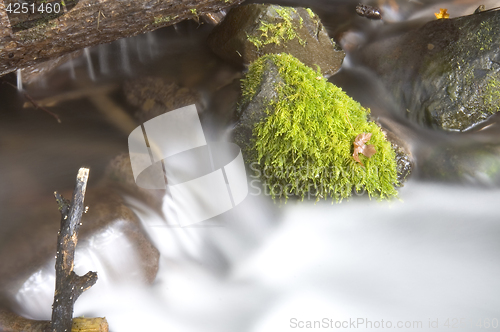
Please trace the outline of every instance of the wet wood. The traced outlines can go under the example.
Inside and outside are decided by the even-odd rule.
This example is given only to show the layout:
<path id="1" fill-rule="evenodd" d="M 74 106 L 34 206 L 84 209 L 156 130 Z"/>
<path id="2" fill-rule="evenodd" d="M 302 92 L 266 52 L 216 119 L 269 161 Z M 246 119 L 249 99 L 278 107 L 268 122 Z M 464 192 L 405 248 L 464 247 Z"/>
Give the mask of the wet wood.
<path id="1" fill-rule="evenodd" d="M 9 311 L 0 309 L 0 331 L 7 332 L 51 332 L 51 322 L 49 321 L 35 320 L 27 319 Z M 73 319 L 73 322 L 71 330 L 73 332 L 109 332 L 109 327 L 105 318 L 87 318 L 79 317 Z"/>
<path id="2" fill-rule="evenodd" d="M 7 332 L 17 332 L 21 331 L 26 332 L 50 332 L 50 321 L 39 321 L 27 319 L 9 311 L 0 309 L 0 331 Z"/>
<path id="3" fill-rule="evenodd" d="M 97 280 L 97 273 L 93 272 L 89 272 L 83 276 L 79 276 L 73 271 L 74 265 L 74 256 L 76 247 L 78 240 L 78 231 L 81 224 L 81 219 L 85 209 L 84 202 L 89 173 L 89 169 L 85 168 L 80 168 L 77 177 L 77 183 L 73 194 L 72 201 L 65 200 L 59 193 L 55 193 L 61 215 L 61 227 L 58 236 L 56 262 L 56 285 L 52 312 L 51 329 L 52 332 L 64 332 L 71 331 L 73 314 L 73 307 L 76 300 L 83 292 L 91 287 Z"/>
<path id="4" fill-rule="evenodd" d="M 111 83 L 113 84 L 95 85 L 86 88 L 82 88 L 75 90 L 70 91 L 55 95 L 42 99 L 36 101 L 39 106 L 44 107 L 52 107 L 64 102 L 85 98 L 89 98 L 95 95 L 99 95 L 101 94 L 108 95 L 108 94 L 118 90 L 120 86 L 117 84 Z M 33 107 L 33 104 L 28 101 L 23 104 L 23 108 L 28 108 Z"/>
<path id="5" fill-rule="evenodd" d="M 72 327 L 71 332 L 108 332 L 109 328 L 108 324 L 105 318 L 74 318 Z"/>
<path id="6" fill-rule="evenodd" d="M 13 71 L 51 59 L 59 57 L 66 54 L 86 47 L 110 42 L 125 37 L 132 36 L 177 23 L 186 19 L 198 19 L 200 15 L 217 12 L 221 10 L 243 2 L 243 0 L 152 0 L 133 1 L 113 0 L 87 0 L 65 1 L 64 11 L 57 14 L 42 14 L 38 13 L 22 14 L 8 14 L 5 7 L 19 1 L 13 0 L 0 1 L 0 76 Z M 48 3 L 61 3 L 57 0 Z"/>

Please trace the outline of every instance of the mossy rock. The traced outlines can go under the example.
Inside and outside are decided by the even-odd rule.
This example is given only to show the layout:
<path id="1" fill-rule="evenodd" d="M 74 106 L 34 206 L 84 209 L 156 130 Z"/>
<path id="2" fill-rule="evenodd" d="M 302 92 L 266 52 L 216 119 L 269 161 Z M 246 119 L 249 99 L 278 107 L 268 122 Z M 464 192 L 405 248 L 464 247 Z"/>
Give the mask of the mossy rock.
<path id="1" fill-rule="evenodd" d="M 318 16 L 309 9 L 301 8 L 284 7 L 276 5 L 251 4 L 233 8 L 227 15 L 223 22 L 216 27 L 210 35 L 208 41 L 211 48 L 216 54 L 230 62 L 248 65 L 261 56 L 267 54 L 278 54 L 284 52 L 291 54 L 307 65 L 313 68 L 320 67 L 323 75 L 328 76 L 332 75 L 340 69 L 345 53 L 329 37 Z"/>
<path id="2" fill-rule="evenodd" d="M 252 176 L 259 176 L 273 197 L 286 199 L 291 196 L 303 197 L 314 189 L 314 196 L 318 199 L 330 197 L 338 201 L 352 195 L 353 191 L 365 191 L 371 196 L 384 199 L 397 196 L 396 188 L 399 184 L 397 171 L 396 152 L 377 123 L 366 120 L 370 112 L 348 96 L 339 88 L 325 80 L 319 71 L 315 71 L 289 54 L 270 54 L 262 57 L 252 63 L 246 76 L 242 81 L 242 97 L 238 114 L 239 119 L 234 128 L 233 135 L 235 142 L 242 147 L 245 159 L 253 172 Z M 367 144 L 373 144 L 377 152 L 369 158 L 359 154 L 363 166 L 353 159 L 354 140 L 360 133 L 371 133 L 371 137 Z"/>
<path id="3" fill-rule="evenodd" d="M 398 102 L 407 117 L 426 126 L 449 131 L 465 131 L 486 120 L 500 109 L 500 11 L 490 11 L 452 19 L 442 19 L 429 22 L 418 29 L 409 32 L 401 37 L 375 41 L 364 50 L 364 60 L 367 65 L 375 70 Z"/>

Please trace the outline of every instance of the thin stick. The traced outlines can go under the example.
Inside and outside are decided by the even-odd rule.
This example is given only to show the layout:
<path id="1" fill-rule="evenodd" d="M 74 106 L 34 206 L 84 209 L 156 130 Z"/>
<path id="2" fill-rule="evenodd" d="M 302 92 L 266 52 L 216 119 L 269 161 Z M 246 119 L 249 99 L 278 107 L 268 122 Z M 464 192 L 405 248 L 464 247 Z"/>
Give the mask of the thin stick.
<path id="1" fill-rule="evenodd" d="M 75 249 L 77 244 L 79 226 L 84 209 L 84 201 L 89 172 L 88 168 L 80 168 L 77 177 L 77 182 L 71 203 L 55 191 L 55 195 L 61 214 L 61 226 L 58 236 L 56 263 L 56 286 L 51 321 L 31 320 L 20 316 L 5 308 L 0 308 L 0 331 L 15 332 L 109 332 L 109 327 L 105 318 L 72 318 L 74 303 L 80 295 L 97 281 L 97 273 L 89 272 L 82 277 L 75 274 L 73 270 Z"/>
<path id="2" fill-rule="evenodd" d="M 37 102 L 33 100 L 31 96 L 27 93 L 23 91 L 19 91 L 23 93 L 24 97 L 30 101 L 36 109 L 39 109 L 49 114 L 54 117 L 57 121 L 59 123 L 61 123 L 61 119 L 59 118 L 57 114 L 56 114 L 37 104 Z M 9 85 L 16 89 L 17 89 L 17 87 L 11 83 L 6 81 L 1 82 Z"/>
<path id="3" fill-rule="evenodd" d="M 56 286 L 52 313 L 51 332 L 64 332 L 71 331 L 72 325 L 73 306 L 78 297 L 86 290 L 90 288 L 97 280 L 97 273 L 93 272 L 89 272 L 83 276 L 79 276 L 73 271 L 74 265 L 74 256 L 78 238 L 77 237 L 79 227 L 81 224 L 81 218 L 84 211 L 84 202 L 85 194 L 89 173 L 89 169 L 85 168 L 80 168 L 77 177 L 77 182 L 71 203 L 63 198 L 59 193 L 55 192 L 55 196 L 58 203 L 61 214 L 61 228 L 58 236 L 58 240 L 56 262 Z"/>

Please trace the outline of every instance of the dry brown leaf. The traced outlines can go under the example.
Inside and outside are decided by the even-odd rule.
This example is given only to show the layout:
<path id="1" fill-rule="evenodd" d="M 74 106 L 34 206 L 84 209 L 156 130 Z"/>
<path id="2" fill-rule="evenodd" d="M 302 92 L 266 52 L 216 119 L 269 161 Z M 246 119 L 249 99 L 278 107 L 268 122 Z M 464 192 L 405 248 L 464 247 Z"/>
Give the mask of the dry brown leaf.
<path id="1" fill-rule="evenodd" d="M 372 133 L 362 133 L 357 136 L 356 137 L 353 144 L 354 144 L 354 150 L 353 157 L 355 161 L 359 163 L 364 167 L 364 166 L 360 159 L 358 154 L 361 153 L 365 156 L 369 158 L 375 154 L 376 152 L 374 145 L 365 145 L 365 143 L 369 141 L 371 138 Z"/>

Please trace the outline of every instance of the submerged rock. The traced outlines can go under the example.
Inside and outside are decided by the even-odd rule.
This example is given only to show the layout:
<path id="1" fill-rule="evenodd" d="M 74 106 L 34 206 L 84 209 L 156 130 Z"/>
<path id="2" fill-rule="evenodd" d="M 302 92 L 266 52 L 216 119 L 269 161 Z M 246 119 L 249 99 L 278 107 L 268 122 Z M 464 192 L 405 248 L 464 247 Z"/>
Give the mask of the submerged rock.
<path id="1" fill-rule="evenodd" d="M 233 131 L 234 140 L 243 150 L 247 163 L 261 178 L 273 197 L 284 198 L 291 196 L 303 197 L 312 189 L 316 199 L 331 197 L 337 200 L 349 197 L 353 191 L 365 190 L 369 195 L 381 198 L 387 198 L 398 195 L 395 189 L 404 179 L 411 164 L 406 164 L 402 146 L 397 158 L 397 149 L 386 139 L 386 135 L 375 122 L 367 121 L 368 111 L 349 97 L 339 88 L 328 82 L 316 72 L 288 54 L 265 55 L 251 65 L 243 84 L 242 98 L 238 112 L 238 120 Z M 369 158 L 359 154 L 363 166 L 353 158 L 354 142 L 357 136 L 364 133 L 372 135 L 367 143 L 374 146 L 376 153 Z M 398 181 L 397 160 L 401 160 L 400 172 Z"/>
<path id="2" fill-rule="evenodd" d="M 452 19 L 442 19 L 433 21 L 400 37 L 394 37 L 376 41 L 364 49 L 364 62 L 376 71 L 404 110 L 407 117 L 424 125 L 450 131 L 464 131 L 484 121 L 500 110 L 500 27 L 500 11 L 489 11 Z"/>
<path id="3" fill-rule="evenodd" d="M 283 7 L 275 5 L 251 4 L 233 8 L 222 22 L 213 31 L 209 37 L 208 42 L 213 51 L 223 58 L 237 64 L 249 64 L 261 56 L 267 54 L 276 54 L 284 52 L 291 54 L 307 65 L 313 68 L 320 67 L 323 75 L 330 76 L 339 70 L 345 54 L 329 37 L 318 16 L 309 9 L 299 8 Z"/>
<path id="4" fill-rule="evenodd" d="M 119 191 L 137 199 L 143 202 L 155 210 L 160 215 L 162 215 L 162 207 L 165 190 L 151 189 L 145 189 L 138 186 L 134 178 L 129 153 L 124 153 L 117 156 L 110 161 L 106 167 L 103 182 L 107 187 L 113 188 Z"/>
<path id="5" fill-rule="evenodd" d="M 437 146 L 421 158 L 422 162 L 420 166 L 420 177 L 431 180 L 446 182 L 457 182 L 490 186 L 496 186 L 500 185 L 500 146 L 496 143 L 489 143 L 485 144 L 475 143 L 471 143 L 458 146 Z"/>
<path id="6" fill-rule="evenodd" d="M 125 83 L 124 88 L 124 92 L 128 102 L 140 109 L 136 115 L 142 123 L 164 113 L 189 105 L 200 103 L 200 98 L 197 92 L 191 89 L 179 86 L 179 85 L 166 79 L 157 77 L 144 77 L 138 79 L 132 80 Z"/>

